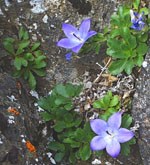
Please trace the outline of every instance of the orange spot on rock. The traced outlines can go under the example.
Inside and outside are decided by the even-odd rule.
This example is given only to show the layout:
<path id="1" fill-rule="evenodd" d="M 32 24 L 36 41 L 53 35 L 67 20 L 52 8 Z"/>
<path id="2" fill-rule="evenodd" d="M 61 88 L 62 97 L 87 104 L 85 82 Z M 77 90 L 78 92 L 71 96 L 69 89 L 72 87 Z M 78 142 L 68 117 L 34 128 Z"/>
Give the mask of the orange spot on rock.
<path id="1" fill-rule="evenodd" d="M 35 147 L 30 141 L 26 141 L 26 146 L 28 150 L 32 153 L 36 152 L 36 148 Z"/>
<path id="2" fill-rule="evenodd" d="M 10 113 L 12 113 L 14 115 L 19 115 L 20 114 L 17 110 L 17 109 L 13 107 L 9 107 L 7 111 Z"/>

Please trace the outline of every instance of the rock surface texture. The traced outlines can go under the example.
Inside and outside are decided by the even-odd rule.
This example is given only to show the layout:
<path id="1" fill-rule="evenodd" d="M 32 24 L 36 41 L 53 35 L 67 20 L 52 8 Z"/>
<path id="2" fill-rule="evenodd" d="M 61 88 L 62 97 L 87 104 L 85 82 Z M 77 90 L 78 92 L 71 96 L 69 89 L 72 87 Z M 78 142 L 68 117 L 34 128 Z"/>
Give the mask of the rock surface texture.
<path id="1" fill-rule="evenodd" d="M 72 24 L 77 27 L 83 19 L 88 18 L 92 19 L 91 29 L 96 31 L 101 32 L 104 27 L 109 25 L 110 16 L 115 11 L 117 6 L 121 3 L 129 1 L 130 0 L 49 0 L 0 0 L 0 41 L 1 43 L 5 37 L 17 37 L 19 26 L 24 26 L 29 33 L 32 40 L 35 41 L 37 40 L 41 42 L 41 48 L 46 55 L 48 64 L 46 78 L 39 79 L 37 91 L 40 96 L 46 95 L 56 83 L 70 81 L 79 78 L 87 69 L 91 74 L 92 72 L 95 79 L 99 69 L 95 62 L 101 63 L 105 55 L 105 50 L 101 49 L 101 53 L 99 55 L 91 54 L 83 54 L 81 58 L 74 61 L 67 62 L 65 59 L 66 50 L 56 46 L 57 41 L 64 36 L 61 28 L 63 22 Z M 11 60 L 1 44 L 0 43 L 0 126 L 0 165 L 9 165 L 13 164 L 18 165 L 50 165 L 54 162 L 53 157 L 47 148 L 52 131 L 48 123 L 43 123 L 40 117 L 37 105 L 35 105 L 38 100 L 30 95 L 30 90 L 24 80 L 19 80 L 12 78 L 11 73 L 12 69 Z M 133 114 L 134 120 L 140 122 L 139 137 L 139 141 L 140 151 L 143 158 L 144 165 L 150 165 L 150 160 L 148 151 L 150 151 L 150 140 L 148 136 L 150 135 L 149 125 L 150 109 L 150 66 L 147 65 L 150 63 L 150 54 L 146 57 L 147 67 L 143 68 L 139 79 L 137 82 L 137 90 L 134 97 L 133 106 Z M 116 165 L 124 164 L 133 165 L 142 165 L 138 147 L 136 144 L 132 149 L 131 155 L 127 157 L 120 156 L 118 159 L 114 159 L 107 157 L 104 159 L 103 164 Z M 27 149 L 25 143 L 28 140 L 35 146 L 37 150 L 36 154 L 31 154 Z M 20 115 L 15 115 L 8 112 L 9 107 L 15 107 Z M 91 162 L 79 162 L 78 165 L 91 165 Z M 18 81 L 20 82 L 21 87 L 17 88 Z M 66 162 L 65 163 L 61 163 L 61 165 L 68 165 Z"/>
<path id="2" fill-rule="evenodd" d="M 150 53 L 147 55 L 144 63 L 147 64 L 141 70 L 141 72 L 137 82 L 136 83 L 136 91 L 134 95 L 132 112 L 134 120 L 139 123 L 140 127 L 139 128 L 139 133 L 138 142 L 142 159 L 143 159 L 143 164 L 145 165 L 149 165 L 150 163 Z"/>

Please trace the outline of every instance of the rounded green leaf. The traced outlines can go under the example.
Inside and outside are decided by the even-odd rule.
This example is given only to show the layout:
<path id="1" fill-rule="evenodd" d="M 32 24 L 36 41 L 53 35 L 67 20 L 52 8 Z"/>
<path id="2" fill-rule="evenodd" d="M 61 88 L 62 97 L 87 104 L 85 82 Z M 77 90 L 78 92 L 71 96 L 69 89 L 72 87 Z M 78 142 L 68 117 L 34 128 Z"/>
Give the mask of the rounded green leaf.
<path id="1" fill-rule="evenodd" d="M 35 89 L 36 85 L 36 80 L 34 76 L 30 71 L 29 73 L 29 78 L 28 79 L 29 85 L 31 89 Z"/>
<path id="2" fill-rule="evenodd" d="M 90 149 L 90 145 L 86 143 L 86 144 L 83 145 L 83 147 L 81 147 L 79 151 L 81 159 L 85 161 L 89 159 L 92 153 Z"/>
<path id="3" fill-rule="evenodd" d="M 127 74 L 130 75 L 134 66 L 134 62 L 133 59 L 132 59 L 128 60 L 128 61 L 125 66 L 125 69 L 124 69 Z"/>
<path id="4" fill-rule="evenodd" d="M 138 54 L 143 55 L 145 55 L 147 53 L 148 49 L 148 47 L 146 43 L 139 43 L 139 44 L 136 50 Z"/>
<path id="5" fill-rule="evenodd" d="M 63 152 L 58 152 L 60 153 L 56 153 L 54 157 L 54 160 L 57 162 L 61 162 L 62 158 L 63 160 L 64 154 Z"/>
<path id="6" fill-rule="evenodd" d="M 35 51 L 40 45 L 40 42 L 35 42 L 37 43 L 34 43 L 31 49 L 31 51 Z"/>
<path id="7" fill-rule="evenodd" d="M 23 40 L 25 41 L 21 41 L 18 46 L 18 49 L 23 49 L 28 47 L 30 43 L 30 41 L 28 40 Z"/>
<path id="8" fill-rule="evenodd" d="M 109 104 L 110 107 L 112 107 L 116 106 L 119 102 L 119 98 L 116 94 L 115 96 L 113 96 Z"/>
<path id="9" fill-rule="evenodd" d="M 127 61 L 128 60 L 115 60 L 117 61 L 113 61 L 110 66 L 109 68 L 109 72 L 113 75 L 116 75 L 122 72 L 125 68 Z"/>

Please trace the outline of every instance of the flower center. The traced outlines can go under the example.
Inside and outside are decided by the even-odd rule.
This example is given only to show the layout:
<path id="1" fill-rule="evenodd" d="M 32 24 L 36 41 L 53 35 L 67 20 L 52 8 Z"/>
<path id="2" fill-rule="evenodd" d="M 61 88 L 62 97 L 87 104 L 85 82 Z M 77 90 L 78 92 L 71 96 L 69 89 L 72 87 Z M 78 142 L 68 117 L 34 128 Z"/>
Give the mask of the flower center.
<path id="1" fill-rule="evenodd" d="M 83 42 L 83 39 L 82 39 L 75 34 L 73 32 L 73 36 L 81 42 Z"/>
<path id="2" fill-rule="evenodd" d="M 115 135 L 111 130 L 111 132 L 107 130 L 106 132 L 109 136 L 109 138 L 113 138 Z"/>

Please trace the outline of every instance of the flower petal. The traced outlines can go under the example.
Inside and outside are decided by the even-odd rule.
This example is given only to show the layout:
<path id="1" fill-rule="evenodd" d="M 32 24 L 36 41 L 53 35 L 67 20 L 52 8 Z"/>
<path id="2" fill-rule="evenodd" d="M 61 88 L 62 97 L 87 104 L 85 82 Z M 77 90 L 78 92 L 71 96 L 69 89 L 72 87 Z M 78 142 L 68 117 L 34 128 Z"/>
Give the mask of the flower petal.
<path id="1" fill-rule="evenodd" d="M 136 19 L 135 14 L 132 9 L 131 11 L 130 9 L 130 12 L 131 22 L 135 20 Z"/>
<path id="2" fill-rule="evenodd" d="M 87 36 L 85 40 L 85 42 L 88 38 L 92 37 L 92 36 L 97 34 L 97 32 L 93 31 L 89 31 L 91 32 L 88 32 Z"/>
<path id="3" fill-rule="evenodd" d="M 90 19 L 86 19 L 84 20 L 83 20 L 80 26 L 79 30 L 81 38 L 85 38 L 87 35 L 90 28 Z"/>
<path id="4" fill-rule="evenodd" d="M 76 47 L 72 48 L 72 50 L 73 52 L 78 53 L 80 50 L 84 43 L 80 44 L 79 43 Z"/>
<path id="5" fill-rule="evenodd" d="M 104 120 L 98 119 L 93 119 L 95 120 L 90 120 L 90 124 L 91 128 L 96 134 L 101 135 L 105 133 L 108 127 L 106 122 Z"/>
<path id="6" fill-rule="evenodd" d="M 78 36 L 79 32 L 78 29 L 70 24 L 65 24 L 65 22 L 62 26 L 62 28 L 65 34 L 68 38 L 72 38 L 74 33 L 75 34 Z"/>
<path id="7" fill-rule="evenodd" d="M 106 142 L 103 137 L 100 136 L 96 136 L 91 140 L 90 145 L 91 150 L 95 151 L 99 150 L 103 150 L 106 146 L 107 143 Z"/>
<path id="8" fill-rule="evenodd" d="M 121 147 L 120 148 L 120 144 L 115 138 L 113 139 L 112 139 L 111 143 L 107 144 L 106 146 L 106 150 L 108 154 L 114 158 L 115 158 L 119 155 Z"/>
<path id="9" fill-rule="evenodd" d="M 121 124 L 121 117 L 122 113 L 121 112 L 117 112 L 115 113 L 111 116 L 109 117 L 108 121 L 108 125 L 113 129 L 119 129 L 119 128 Z"/>
<path id="10" fill-rule="evenodd" d="M 65 55 L 67 61 L 70 61 L 72 56 L 72 52 L 70 52 Z"/>
<path id="11" fill-rule="evenodd" d="M 133 138 L 134 134 L 133 132 L 129 130 L 124 128 L 120 128 L 118 132 L 117 138 L 120 143 L 123 143 L 128 141 Z"/>
<path id="12" fill-rule="evenodd" d="M 69 49 L 70 49 L 78 45 L 80 43 L 74 42 L 73 41 L 68 39 L 69 38 L 63 38 L 65 39 L 60 39 L 62 40 L 58 41 L 57 46 L 63 47 Z"/>

